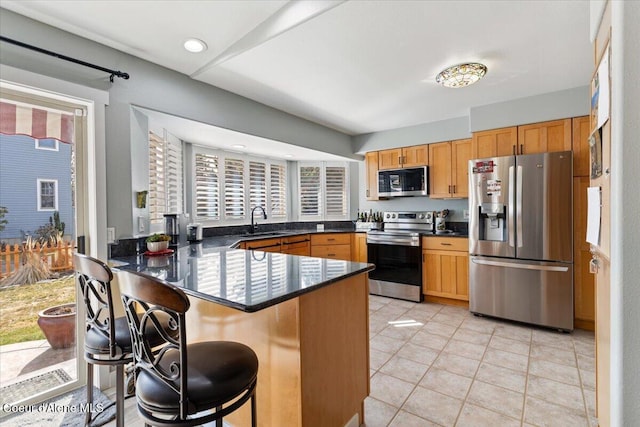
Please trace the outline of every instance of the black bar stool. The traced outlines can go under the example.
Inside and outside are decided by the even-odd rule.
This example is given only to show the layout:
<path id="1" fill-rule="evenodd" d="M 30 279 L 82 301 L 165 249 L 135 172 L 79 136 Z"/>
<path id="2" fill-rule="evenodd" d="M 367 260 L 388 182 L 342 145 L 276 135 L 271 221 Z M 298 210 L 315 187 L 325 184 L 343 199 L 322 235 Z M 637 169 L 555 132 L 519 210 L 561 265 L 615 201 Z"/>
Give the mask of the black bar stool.
<path id="1" fill-rule="evenodd" d="M 91 409 L 93 400 L 93 365 L 116 365 L 116 423 L 118 427 L 124 427 L 124 377 L 125 365 L 133 361 L 131 338 L 130 331 L 125 317 L 114 318 L 114 314 L 111 285 L 113 274 L 109 267 L 100 260 L 76 253 L 74 257 L 74 266 L 86 309 L 85 358 L 87 365 L 87 402 Z M 86 416 L 85 424 L 89 425 L 93 415 L 89 409 Z"/>
<path id="2" fill-rule="evenodd" d="M 187 345 L 186 335 L 185 314 L 191 304 L 182 290 L 166 282 L 140 273 L 124 272 L 119 275 L 120 289 L 133 342 L 136 377 L 136 393 L 138 412 L 147 425 L 174 426 L 193 426 L 215 421 L 217 426 L 221 427 L 223 418 L 237 409 L 250 399 L 252 426 L 256 427 L 256 403 L 255 394 L 259 361 L 253 350 L 241 343 L 224 341 L 202 342 Z M 165 344 L 153 350 L 150 340 L 150 329 L 154 329 L 164 338 Z M 158 316 L 167 313 L 170 317 L 167 331 L 163 331 Z"/>

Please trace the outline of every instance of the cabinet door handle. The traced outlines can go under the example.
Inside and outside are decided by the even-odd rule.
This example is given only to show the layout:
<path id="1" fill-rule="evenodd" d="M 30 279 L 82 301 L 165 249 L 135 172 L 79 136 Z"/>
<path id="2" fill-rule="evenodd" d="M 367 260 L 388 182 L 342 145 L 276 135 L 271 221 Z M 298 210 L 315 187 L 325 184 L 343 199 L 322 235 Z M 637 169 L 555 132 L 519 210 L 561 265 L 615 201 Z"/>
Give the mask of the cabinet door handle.
<path id="1" fill-rule="evenodd" d="M 333 238 L 328 238 L 327 241 L 335 241 L 335 239 Z"/>
<path id="2" fill-rule="evenodd" d="M 523 144 L 520 144 L 520 154 L 524 154 L 524 148 Z"/>
<path id="3" fill-rule="evenodd" d="M 334 257 L 337 255 L 333 253 L 329 253 L 329 254 L 326 255 L 330 257 Z"/>
<path id="4" fill-rule="evenodd" d="M 456 191 L 456 185 L 453 185 L 453 192 L 455 195 Z"/>
<path id="5" fill-rule="evenodd" d="M 452 187 L 450 184 L 448 187 L 448 193 L 450 194 L 452 193 L 451 189 L 452 191 Z"/>
<path id="6" fill-rule="evenodd" d="M 398 164 L 402 164 L 402 156 L 399 156 L 398 159 Z"/>
<path id="7" fill-rule="evenodd" d="M 516 155 L 516 145 L 513 145 L 512 148 L 512 154 L 515 155 Z"/>
<path id="8" fill-rule="evenodd" d="M 366 192 L 366 197 L 369 197 L 369 191 L 371 190 L 367 189 Z"/>
<path id="9" fill-rule="evenodd" d="M 441 242 L 440 244 L 444 246 L 449 246 L 453 245 L 451 243 L 447 243 Z"/>

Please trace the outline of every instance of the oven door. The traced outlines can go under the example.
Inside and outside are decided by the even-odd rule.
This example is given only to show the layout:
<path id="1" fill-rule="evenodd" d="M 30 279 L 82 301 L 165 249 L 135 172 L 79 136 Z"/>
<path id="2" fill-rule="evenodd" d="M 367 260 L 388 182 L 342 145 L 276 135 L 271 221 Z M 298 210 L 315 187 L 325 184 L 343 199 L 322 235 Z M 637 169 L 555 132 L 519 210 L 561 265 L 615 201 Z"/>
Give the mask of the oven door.
<path id="1" fill-rule="evenodd" d="M 422 301 L 422 259 L 420 246 L 408 246 L 392 244 L 368 243 L 367 247 L 369 263 L 375 264 L 376 268 L 369 273 L 370 293 L 373 294 L 409 300 L 418 302 Z"/>

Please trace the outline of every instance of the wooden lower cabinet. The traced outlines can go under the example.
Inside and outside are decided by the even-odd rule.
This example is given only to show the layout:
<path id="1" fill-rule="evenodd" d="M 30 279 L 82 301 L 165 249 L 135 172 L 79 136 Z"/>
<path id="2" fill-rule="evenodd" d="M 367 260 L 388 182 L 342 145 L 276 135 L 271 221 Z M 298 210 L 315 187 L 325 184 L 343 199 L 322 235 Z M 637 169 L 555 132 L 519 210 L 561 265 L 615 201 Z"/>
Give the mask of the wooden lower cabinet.
<path id="1" fill-rule="evenodd" d="M 282 245 L 281 252 L 292 255 L 310 256 L 310 237 L 307 233 L 303 235 L 299 235 L 288 237 L 282 238 Z"/>
<path id="2" fill-rule="evenodd" d="M 468 286 L 468 239 L 458 238 L 452 238 L 424 237 L 423 242 L 423 293 L 428 297 L 437 297 L 437 301 L 446 303 L 448 298 L 454 304 L 458 301 L 468 302 L 469 297 Z"/>
<path id="3" fill-rule="evenodd" d="M 272 238 L 268 239 L 264 239 L 251 241 L 242 242 L 238 248 L 249 250 L 257 250 L 265 252 L 280 252 L 282 243 L 280 238 Z"/>
<path id="4" fill-rule="evenodd" d="M 365 263 L 368 262 L 367 243 L 367 237 L 366 233 L 362 232 L 353 233 L 352 252 L 352 260 L 356 262 L 361 262 Z"/>
<path id="5" fill-rule="evenodd" d="M 351 233 L 320 233 L 311 235 L 311 257 L 330 258 L 351 261 Z"/>

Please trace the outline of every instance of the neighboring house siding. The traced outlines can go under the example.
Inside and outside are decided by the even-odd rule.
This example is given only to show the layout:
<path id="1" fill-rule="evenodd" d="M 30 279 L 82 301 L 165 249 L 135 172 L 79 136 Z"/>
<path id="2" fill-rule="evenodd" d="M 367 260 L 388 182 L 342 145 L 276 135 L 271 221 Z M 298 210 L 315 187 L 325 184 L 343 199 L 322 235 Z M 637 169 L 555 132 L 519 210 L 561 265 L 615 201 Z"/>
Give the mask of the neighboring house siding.
<path id="1" fill-rule="evenodd" d="M 48 223 L 54 211 L 38 211 L 38 179 L 49 180 L 57 180 L 57 204 L 61 221 L 65 222 L 65 235 L 72 235 L 74 231 L 74 213 L 72 203 L 71 172 L 71 145 L 63 143 L 58 143 L 58 151 L 36 149 L 35 140 L 29 137 L 20 135 L 10 136 L 0 134 L 0 206 L 4 206 L 9 210 L 4 219 L 8 221 L 4 229 L 0 234 L 0 241 L 21 238 L 23 233 L 31 234 L 39 227 Z"/>

